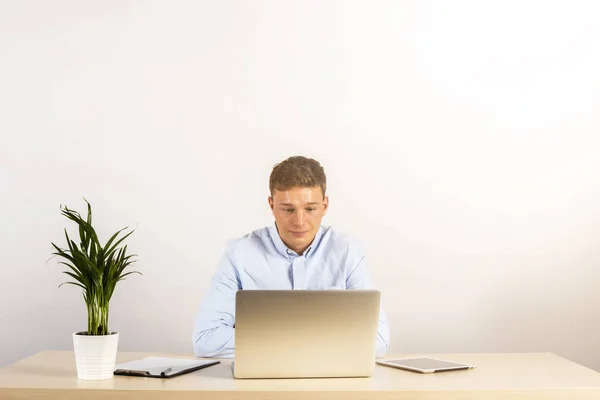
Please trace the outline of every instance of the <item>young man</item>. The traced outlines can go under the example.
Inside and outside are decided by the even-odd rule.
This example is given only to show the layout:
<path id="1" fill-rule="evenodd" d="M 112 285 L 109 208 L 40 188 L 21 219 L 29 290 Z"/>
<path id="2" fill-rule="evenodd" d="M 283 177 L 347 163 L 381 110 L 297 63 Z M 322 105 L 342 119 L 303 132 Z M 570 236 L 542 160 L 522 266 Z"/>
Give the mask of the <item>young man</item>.
<path id="1" fill-rule="evenodd" d="M 317 160 L 296 156 L 283 161 L 273 168 L 269 183 L 271 196 L 267 199 L 275 220 L 275 225 L 257 230 L 240 238 L 229 241 L 224 254 L 212 279 L 209 291 L 201 305 L 193 330 L 193 346 L 196 355 L 202 357 L 232 357 L 234 353 L 235 333 L 235 298 L 237 290 L 248 289 L 362 289 L 373 288 L 363 253 L 356 242 L 329 227 L 320 224 L 328 208 L 328 198 L 326 194 L 326 177 L 323 169 Z M 381 358 L 388 350 L 389 330 L 385 314 L 382 308 L 379 319 L 376 356 Z"/>

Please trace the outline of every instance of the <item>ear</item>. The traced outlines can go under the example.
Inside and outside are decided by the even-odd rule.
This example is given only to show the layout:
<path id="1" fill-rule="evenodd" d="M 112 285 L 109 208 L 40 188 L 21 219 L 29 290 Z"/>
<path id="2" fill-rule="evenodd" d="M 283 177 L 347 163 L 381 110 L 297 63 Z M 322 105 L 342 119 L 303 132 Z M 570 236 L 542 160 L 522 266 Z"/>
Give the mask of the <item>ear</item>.
<path id="1" fill-rule="evenodd" d="M 274 205 L 274 201 L 272 197 L 270 196 L 269 195 L 268 200 L 269 206 L 272 211 L 273 211 Z"/>
<path id="2" fill-rule="evenodd" d="M 323 200 L 324 209 L 323 211 L 323 215 L 325 215 L 328 209 L 329 205 L 329 200 L 328 196 L 325 196 Z"/>

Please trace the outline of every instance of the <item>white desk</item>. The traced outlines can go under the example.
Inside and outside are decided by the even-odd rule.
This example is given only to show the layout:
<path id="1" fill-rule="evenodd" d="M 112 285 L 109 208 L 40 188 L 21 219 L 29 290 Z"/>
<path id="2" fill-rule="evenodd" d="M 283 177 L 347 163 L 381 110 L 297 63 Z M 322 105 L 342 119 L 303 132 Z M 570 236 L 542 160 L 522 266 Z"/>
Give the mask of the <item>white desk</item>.
<path id="1" fill-rule="evenodd" d="M 409 356 L 430 356 L 479 365 L 473 370 L 448 372 L 432 374 L 420 374 L 376 365 L 374 377 L 370 378 L 253 380 L 237 380 L 232 377 L 229 360 L 221 360 L 221 364 L 170 379 L 116 376 L 112 379 L 104 381 L 83 381 L 77 379 L 73 353 L 66 351 L 44 351 L 0 369 L 0 399 L 163 399 L 293 399 L 383 399 L 438 400 L 557 399 L 581 400 L 600 399 L 600 373 L 594 371 L 550 353 L 510 354 L 422 354 Z M 182 356 L 174 354 L 144 353 L 130 353 L 120 352 L 116 362 L 130 361 L 151 355 L 170 356 Z"/>

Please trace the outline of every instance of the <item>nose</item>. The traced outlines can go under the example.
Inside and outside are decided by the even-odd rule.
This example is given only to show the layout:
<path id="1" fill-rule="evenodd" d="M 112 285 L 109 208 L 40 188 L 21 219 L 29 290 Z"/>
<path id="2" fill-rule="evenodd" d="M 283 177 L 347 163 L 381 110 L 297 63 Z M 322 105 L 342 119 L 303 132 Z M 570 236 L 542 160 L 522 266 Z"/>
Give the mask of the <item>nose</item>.
<path id="1" fill-rule="evenodd" d="M 293 221 L 295 225 L 300 226 L 302 226 L 305 216 L 303 210 L 298 210 L 294 215 Z"/>

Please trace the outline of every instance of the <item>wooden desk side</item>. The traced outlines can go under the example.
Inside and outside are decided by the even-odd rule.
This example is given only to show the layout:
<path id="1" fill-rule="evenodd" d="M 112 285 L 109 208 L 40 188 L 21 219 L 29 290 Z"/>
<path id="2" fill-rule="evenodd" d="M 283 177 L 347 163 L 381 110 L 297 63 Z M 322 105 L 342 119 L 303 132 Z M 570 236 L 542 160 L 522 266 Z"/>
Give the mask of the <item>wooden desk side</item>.
<path id="1" fill-rule="evenodd" d="M 237 380 L 232 377 L 229 359 L 221 359 L 221 364 L 174 378 L 165 379 L 117 376 L 112 379 L 103 381 L 83 381 L 77 379 L 73 353 L 69 351 L 44 351 L 0 369 L 0 399 L 80 399 L 155 399 L 167 397 L 171 399 L 280 399 L 289 398 L 318 400 L 323 398 L 366 399 L 425 399 L 429 400 L 510 399 L 600 399 L 600 373 L 550 353 L 466 354 L 426 354 L 390 356 L 385 359 L 420 356 L 428 356 L 478 365 L 474 370 L 448 372 L 432 374 L 420 374 L 377 365 L 373 378 L 249 380 Z M 137 353 L 119 352 L 118 362 L 130 361 L 152 355 L 176 357 L 181 355 L 150 353 Z"/>

